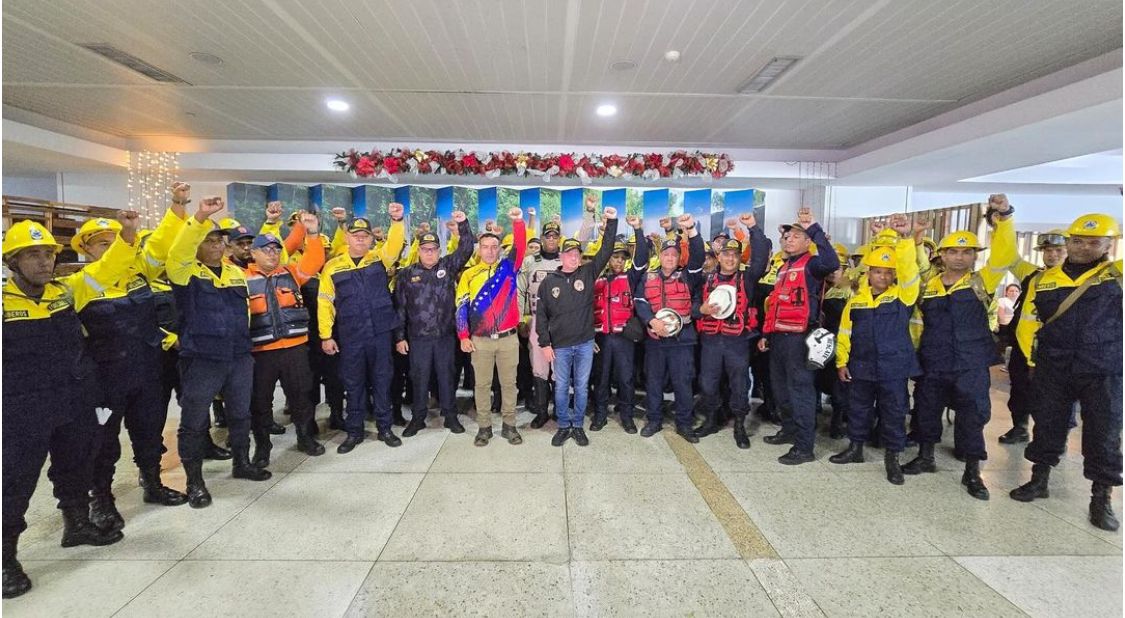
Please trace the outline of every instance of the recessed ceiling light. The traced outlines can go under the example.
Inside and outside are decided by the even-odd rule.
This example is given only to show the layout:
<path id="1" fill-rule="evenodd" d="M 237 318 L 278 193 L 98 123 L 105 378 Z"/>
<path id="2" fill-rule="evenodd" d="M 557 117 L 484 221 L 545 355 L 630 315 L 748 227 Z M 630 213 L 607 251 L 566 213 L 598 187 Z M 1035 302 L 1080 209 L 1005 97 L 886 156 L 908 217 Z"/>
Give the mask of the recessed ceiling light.
<path id="1" fill-rule="evenodd" d="M 223 64 L 223 59 L 216 55 L 204 52 L 192 52 L 188 55 L 193 59 L 201 63 L 215 66 Z"/>
<path id="2" fill-rule="evenodd" d="M 331 98 L 326 100 L 326 105 L 331 111 L 340 112 L 347 112 L 350 108 L 350 104 L 345 101 L 338 99 Z"/>
<path id="3" fill-rule="evenodd" d="M 610 104 L 602 104 L 597 107 L 596 111 L 597 115 L 604 117 L 609 117 L 615 115 L 617 112 L 617 106 Z"/>
<path id="4" fill-rule="evenodd" d="M 613 62 L 610 66 L 611 69 L 617 71 L 626 71 L 634 69 L 637 66 L 635 62 L 628 60 L 618 60 L 620 61 Z"/>
<path id="5" fill-rule="evenodd" d="M 664 59 L 668 62 L 673 63 L 678 62 L 680 58 L 680 52 L 676 50 L 668 50 L 664 55 Z"/>

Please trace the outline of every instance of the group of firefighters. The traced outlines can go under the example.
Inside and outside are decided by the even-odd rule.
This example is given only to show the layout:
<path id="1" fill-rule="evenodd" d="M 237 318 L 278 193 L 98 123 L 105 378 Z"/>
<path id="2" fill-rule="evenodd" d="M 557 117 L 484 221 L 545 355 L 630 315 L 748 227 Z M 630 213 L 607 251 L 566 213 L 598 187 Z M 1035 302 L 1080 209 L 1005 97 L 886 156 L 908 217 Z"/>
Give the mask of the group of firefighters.
<path id="1" fill-rule="evenodd" d="M 331 428 L 347 432 L 336 453 L 347 454 L 365 440 L 365 421 L 374 416 L 376 438 L 391 447 L 424 429 L 433 392 L 449 432 L 463 434 L 455 394 L 462 373 L 474 392 L 478 447 L 493 439 L 493 413 L 501 414 L 501 439 L 520 445 L 515 405 L 520 398 L 534 415 L 533 430 L 556 421 L 552 444 L 590 444 L 586 432 L 605 428 L 613 390 L 622 430 L 635 434 L 635 383 L 643 382 L 644 438 L 663 430 L 666 392 L 670 392 L 674 431 L 691 444 L 732 424 L 736 447 L 747 450 L 751 392 L 760 392 L 763 416 L 781 424 L 764 442 L 791 446 L 777 461 L 788 466 L 812 461 L 822 392 L 832 401 L 831 436 L 848 438 L 848 447 L 829 458 L 835 464 L 863 462 L 865 445 L 882 444 L 887 481 L 901 486 L 905 476 L 933 472 L 946 409 L 954 411 L 953 454 L 965 463 L 962 483 L 973 498 L 989 499 L 979 466 L 988 457 L 983 431 L 990 418 L 990 367 L 1001 363 L 990 320 L 991 299 L 1008 272 L 1023 282 L 1013 317 L 1010 403 L 1014 426 L 1000 441 L 1028 441 L 1027 418 L 1035 421 L 1025 457 L 1033 463 L 1031 480 L 1009 494 L 1022 502 L 1048 497 L 1048 474 L 1063 454 L 1076 407 L 1081 414 L 1083 469 L 1092 486 L 1089 521 L 1105 531 L 1119 528 L 1109 496 L 1122 481 L 1122 264 L 1109 256 L 1121 228 L 1108 214 L 1083 215 L 1065 229 L 1038 235 L 1043 268 L 1019 257 L 1011 206 L 1004 195 L 991 195 L 986 215 L 993 230 L 986 266 L 976 269 L 983 242 L 971 231 L 954 231 L 936 243 L 925 236 L 929 226 L 896 214 L 855 254 L 830 240 L 807 207 L 781 229 L 778 253 L 751 213 L 727 220 L 725 229 L 707 244 L 690 215 L 661 219 L 664 234 L 646 238 L 639 217 L 626 216 L 621 236 L 616 208 L 603 209 L 598 238 L 592 202 L 576 237 L 565 237 L 558 218 L 545 222 L 534 239 L 519 207 L 509 210 L 510 235 L 491 222 L 475 235 L 464 213 L 453 212 L 448 242 L 419 225 L 408 247 L 402 204 L 389 204 L 387 230 L 335 208 L 335 237 L 322 234 L 316 213 L 296 212 L 284 232 L 279 202 L 267 206 L 266 222 L 256 234 L 233 219 L 214 220 L 226 204 L 209 196 L 189 216 L 190 186 L 179 182 L 171 188 L 171 207 L 153 231 L 141 230 L 135 211 L 85 222 L 70 245 L 87 260 L 79 272 L 56 278 L 55 259 L 62 246 L 36 221 L 17 221 L 3 237 L 3 259 L 10 275 L 3 289 L 3 597 L 23 595 L 32 585 L 15 555 L 30 500 L 45 460 L 64 521 L 62 546 L 115 544 L 125 525 L 111 490 L 125 424 L 146 503 L 203 508 L 212 502 L 201 468 L 204 459 L 232 459 L 232 476 L 259 482 L 270 478 L 271 435 L 286 430 L 274 421 L 274 390 L 280 384 L 301 452 L 313 457 L 324 454 L 314 413 L 323 386 Z M 161 483 L 162 436 L 173 391 L 181 407 L 177 451 L 188 479 L 183 493 Z M 810 364 L 812 334 L 822 343 L 824 330 L 835 335 L 834 367 Z M 224 449 L 211 440 L 212 409 L 220 410 L 230 440 Z M 898 457 L 913 442 L 917 456 L 903 465 Z"/>

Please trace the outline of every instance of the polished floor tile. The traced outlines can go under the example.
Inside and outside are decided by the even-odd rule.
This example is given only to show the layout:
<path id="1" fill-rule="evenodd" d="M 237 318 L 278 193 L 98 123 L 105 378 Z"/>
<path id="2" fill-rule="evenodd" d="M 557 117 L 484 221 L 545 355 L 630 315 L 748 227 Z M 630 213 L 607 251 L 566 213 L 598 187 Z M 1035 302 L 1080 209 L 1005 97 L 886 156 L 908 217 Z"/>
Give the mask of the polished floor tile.
<path id="1" fill-rule="evenodd" d="M 185 618 L 243 616 L 341 616 L 371 569 L 371 562 L 291 561 L 240 561 L 184 561 L 176 565 L 115 615 L 124 618 L 181 617 Z"/>
<path id="2" fill-rule="evenodd" d="M 1120 555 L 1099 557 L 1049 556 L 993 557 L 967 557 L 953 558 L 961 565 L 1032 617 L 1048 617 L 1064 615 L 1079 616 L 1121 616 L 1123 611 L 1121 590 L 1122 582 L 1122 561 Z"/>
<path id="3" fill-rule="evenodd" d="M 737 558 L 738 554 L 721 526 L 695 487 L 685 475 L 621 474 L 568 474 L 566 491 L 572 553 L 574 560 L 665 559 L 702 558 Z"/>
<path id="4" fill-rule="evenodd" d="M 350 618 L 369 616 L 568 616 L 573 614 L 568 565 L 523 562 L 380 562 L 375 565 L 345 614 Z"/>
<path id="5" fill-rule="evenodd" d="M 822 618 L 824 613 L 797 578 L 789 567 L 783 560 L 774 558 L 757 558 L 746 561 L 749 567 L 779 613 L 786 618 Z"/>
<path id="6" fill-rule="evenodd" d="M 3 615 L 11 617 L 31 617 L 42 616 L 82 618 L 111 615 L 175 565 L 175 561 L 35 561 L 23 560 L 22 564 L 33 583 L 32 591 L 21 597 L 3 600 Z"/>
<path id="7" fill-rule="evenodd" d="M 565 563 L 568 559 L 566 508 L 562 475 L 513 473 L 493 474 L 431 474 L 426 476 L 386 546 L 380 559 L 394 561 L 519 561 Z"/>
<path id="8" fill-rule="evenodd" d="M 618 425 L 612 424 L 597 432 L 586 431 L 591 445 L 581 448 L 572 439 L 565 442 L 563 448 L 566 473 L 633 474 L 659 474 L 682 473 L 683 469 L 662 434 L 658 434 L 650 438 L 643 438 L 638 434 L 626 434 Z"/>
<path id="9" fill-rule="evenodd" d="M 402 437 L 400 428 L 395 427 L 395 433 L 402 439 L 402 446 L 392 448 L 376 439 L 374 434 L 367 436 L 365 441 L 346 454 L 337 454 L 336 449 L 346 438 L 346 432 L 334 432 L 323 442 L 326 452 L 321 456 L 305 458 L 295 471 L 303 473 L 335 473 L 354 472 L 377 473 L 387 472 L 398 473 L 426 473 L 449 435 L 445 429 L 426 429 L 409 438 Z M 462 436 L 451 436 L 456 439 Z"/>
<path id="10" fill-rule="evenodd" d="M 571 566 L 577 616 L 778 616 L 778 612 L 746 563 L 740 560 L 643 560 L 639 561 L 622 561 L 574 562 Z"/>
<path id="11" fill-rule="evenodd" d="M 499 430 L 494 431 L 494 437 L 486 447 L 474 447 L 475 428 L 466 425 L 466 433 L 450 437 L 446 440 L 433 463 L 431 473 L 561 473 L 563 469 L 563 449 L 551 446 L 550 442 L 553 432 L 545 428 L 536 430 L 525 427 L 520 428 L 523 444 L 511 445 L 499 437 Z"/>
<path id="12" fill-rule="evenodd" d="M 236 516 L 187 557 L 191 560 L 227 559 L 292 560 L 329 557 L 333 559 L 374 561 L 379 555 L 424 477 L 418 474 L 334 473 L 303 474 L 295 473 L 288 476 L 269 492 Z"/>

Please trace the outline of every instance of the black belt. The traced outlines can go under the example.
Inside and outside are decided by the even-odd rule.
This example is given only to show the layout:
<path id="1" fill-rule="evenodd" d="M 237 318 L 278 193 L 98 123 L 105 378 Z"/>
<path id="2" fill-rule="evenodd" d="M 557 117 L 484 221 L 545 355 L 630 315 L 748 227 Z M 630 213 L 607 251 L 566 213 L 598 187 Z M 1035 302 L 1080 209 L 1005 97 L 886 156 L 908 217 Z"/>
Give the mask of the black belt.
<path id="1" fill-rule="evenodd" d="M 501 339 L 516 333 L 518 329 L 512 328 L 505 331 L 498 332 L 494 334 L 484 335 L 482 337 L 493 339 Z"/>

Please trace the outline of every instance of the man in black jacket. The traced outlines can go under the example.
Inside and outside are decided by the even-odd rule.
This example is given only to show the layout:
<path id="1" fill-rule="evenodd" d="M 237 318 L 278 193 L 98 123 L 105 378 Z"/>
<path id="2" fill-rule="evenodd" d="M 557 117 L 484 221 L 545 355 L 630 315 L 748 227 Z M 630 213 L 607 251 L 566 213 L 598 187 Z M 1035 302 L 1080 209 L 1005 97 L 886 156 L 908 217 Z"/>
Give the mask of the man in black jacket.
<path id="1" fill-rule="evenodd" d="M 457 419 L 454 383 L 454 356 L 457 349 L 455 319 L 455 291 L 460 272 L 474 252 L 474 238 L 465 214 L 457 210 L 452 216 L 458 227 L 459 238 L 457 248 L 452 254 L 439 258 L 440 244 L 437 235 L 427 232 L 419 237 L 418 262 L 400 271 L 397 276 L 395 295 L 396 307 L 401 327 L 395 330 L 396 348 L 399 354 L 409 355 L 413 395 L 411 420 L 402 433 L 404 437 L 411 437 L 424 428 L 428 414 L 428 395 L 431 376 L 436 376 L 439 403 L 446 427 L 453 433 L 463 433 L 464 429 Z"/>
<path id="2" fill-rule="evenodd" d="M 581 245 L 577 240 L 569 239 L 564 242 L 560 254 L 561 265 L 558 270 L 548 273 L 540 285 L 535 320 L 538 341 L 547 362 L 554 364 L 555 406 L 558 428 L 551 445 L 560 446 L 571 436 L 580 447 L 589 443 L 582 426 L 586 411 L 589 377 L 593 360 L 593 309 L 595 281 L 609 262 L 617 229 L 616 209 L 608 206 L 603 213 L 606 225 L 601 245 L 592 262 L 581 265 Z M 572 385 L 574 390 L 574 410 L 569 407 L 569 392 Z"/>

